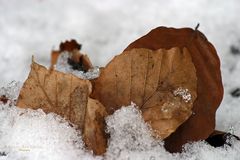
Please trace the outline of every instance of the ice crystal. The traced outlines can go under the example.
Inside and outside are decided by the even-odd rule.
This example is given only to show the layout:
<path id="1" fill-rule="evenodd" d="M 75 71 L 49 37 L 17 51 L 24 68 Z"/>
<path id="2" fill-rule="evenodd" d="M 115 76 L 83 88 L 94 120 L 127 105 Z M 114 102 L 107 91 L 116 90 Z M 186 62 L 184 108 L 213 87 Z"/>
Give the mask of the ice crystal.
<path id="1" fill-rule="evenodd" d="M 57 70 L 64 73 L 70 73 L 80 78 L 85 79 L 94 79 L 98 77 L 99 77 L 100 71 L 99 67 L 95 67 L 92 69 L 90 69 L 86 72 L 76 70 L 72 69 L 71 65 L 68 64 L 69 53 L 68 52 L 64 52 L 62 53 L 61 53 L 59 57 L 56 65 L 55 68 Z"/>
<path id="2" fill-rule="evenodd" d="M 190 93 L 188 89 L 185 89 L 181 87 L 177 88 L 177 89 L 173 91 L 174 96 L 180 96 L 186 103 L 190 101 L 191 99 L 192 98 Z"/>
<path id="3" fill-rule="evenodd" d="M 15 105 L 16 100 L 19 94 L 22 84 L 19 82 L 13 81 L 10 83 L 5 87 L 0 88 L 0 96 L 2 96 L 6 97 L 9 101 L 9 102 L 11 105 Z"/>

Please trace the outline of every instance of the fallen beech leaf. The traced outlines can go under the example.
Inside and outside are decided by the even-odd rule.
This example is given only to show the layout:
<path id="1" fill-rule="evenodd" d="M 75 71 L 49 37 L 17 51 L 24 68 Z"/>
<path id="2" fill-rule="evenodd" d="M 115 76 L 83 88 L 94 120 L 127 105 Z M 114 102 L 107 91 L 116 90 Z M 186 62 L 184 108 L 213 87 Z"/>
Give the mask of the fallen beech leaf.
<path id="1" fill-rule="evenodd" d="M 60 51 L 61 52 L 66 51 L 71 52 L 75 50 L 81 50 L 82 46 L 81 44 L 78 44 L 76 40 L 72 39 L 71 41 L 66 41 L 61 43 L 59 47 Z"/>
<path id="2" fill-rule="evenodd" d="M 57 63 L 58 56 L 60 55 L 60 53 L 65 51 L 69 52 L 73 52 L 75 50 L 80 51 L 82 46 L 81 44 L 78 44 L 76 40 L 73 39 L 70 41 L 61 42 L 59 46 L 59 50 L 53 50 L 51 54 L 51 67 L 53 70 L 53 66 Z"/>
<path id="3" fill-rule="evenodd" d="M 135 49 L 124 52 L 120 55 L 115 57 L 104 69 L 102 69 L 100 77 L 94 82 L 94 92 L 92 96 L 100 101 L 106 108 L 110 114 L 120 107 L 125 106 L 133 102 L 139 106 L 142 111 L 144 120 L 150 124 L 154 132 L 154 135 L 162 139 L 168 136 L 178 128 L 192 113 L 192 109 L 193 103 L 196 98 L 197 81 L 195 68 L 192 62 L 191 57 L 187 49 L 180 50 L 179 48 L 173 48 L 169 50 L 161 49 L 154 51 L 147 49 Z"/>
<path id="4" fill-rule="evenodd" d="M 51 54 L 51 69 L 54 69 L 54 66 L 57 62 L 59 55 L 63 52 L 67 51 L 68 54 L 69 52 L 68 64 L 71 65 L 74 70 L 84 71 L 84 72 L 88 71 L 88 70 L 93 68 L 93 66 L 90 60 L 87 55 L 80 53 L 81 45 L 76 42 L 76 40 L 73 40 L 69 41 L 65 41 L 65 42 L 60 44 L 59 49 L 60 50 L 53 50 Z"/>
<path id="5" fill-rule="evenodd" d="M 174 47 L 178 47 L 182 48 L 186 47 L 190 53 L 192 57 L 193 62 L 196 68 L 197 80 L 197 95 L 198 97 L 194 103 L 193 111 L 195 113 L 169 137 L 165 140 L 165 146 L 168 150 L 172 152 L 181 151 L 182 145 L 189 141 L 194 141 L 206 139 L 214 130 L 215 126 L 215 114 L 216 110 L 220 104 L 223 96 L 223 87 L 221 77 L 220 66 L 220 62 L 215 49 L 212 45 L 201 32 L 189 28 L 175 29 L 174 28 L 158 27 L 139 39 L 130 44 L 126 49 L 126 51 L 130 50 L 134 48 L 146 48 L 150 49 L 155 50 L 162 48 L 168 49 Z"/>
<path id="6" fill-rule="evenodd" d="M 100 155 L 106 152 L 107 144 L 107 139 L 105 133 L 105 122 L 104 118 L 108 115 L 107 114 L 105 107 L 98 101 L 90 98 L 88 100 L 88 105 L 86 113 L 85 121 L 85 125 L 83 133 L 83 137 L 84 141 L 88 147 L 89 148 L 93 150 L 95 154 Z"/>
<path id="7" fill-rule="evenodd" d="M 71 74 L 66 74 L 53 70 L 48 70 L 44 67 L 33 62 L 31 66 L 31 71 L 28 78 L 25 82 L 20 92 L 17 102 L 17 106 L 23 108 L 29 108 L 36 109 L 40 108 L 47 113 L 52 112 L 59 114 L 78 126 L 78 128 L 84 131 L 84 135 L 84 136 L 89 138 L 87 145 L 91 149 L 97 154 L 103 153 L 102 147 L 106 145 L 106 139 L 104 135 L 104 128 L 103 130 L 104 123 L 104 107 L 98 103 L 94 104 L 91 99 L 89 101 L 89 95 L 92 89 L 90 81 L 81 79 Z M 97 130 L 98 132 L 94 133 L 94 138 L 91 132 L 86 132 L 88 129 L 86 123 L 92 127 L 92 130 Z M 86 118 L 90 116 L 87 114 L 96 114 L 99 120 L 96 124 L 95 119 Z M 95 141 L 95 137 L 98 137 L 97 144 L 93 141 Z M 95 144 L 97 145 L 92 145 L 91 143 Z"/>
<path id="8" fill-rule="evenodd" d="M 80 79 L 70 74 L 66 74 L 56 71 L 49 71 L 44 67 L 33 62 L 31 66 L 31 71 L 28 78 L 25 82 L 20 92 L 19 97 L 17 101 L 17 106 L 22 107 L 30 107 L 33 109 L 41 108 L 46 112 L 53 112 L 58 114 L 68 119 L 72 122 L 79 125 L 82 129 L 83 123 L 83 117 L 86 115 L 78 115 L 85 113 L 85 109 L 87 105 L 88 96 L 91 91 L 91 85 L 89 81 Z M 81 96 L 81 98 L 77 97 Z"/>

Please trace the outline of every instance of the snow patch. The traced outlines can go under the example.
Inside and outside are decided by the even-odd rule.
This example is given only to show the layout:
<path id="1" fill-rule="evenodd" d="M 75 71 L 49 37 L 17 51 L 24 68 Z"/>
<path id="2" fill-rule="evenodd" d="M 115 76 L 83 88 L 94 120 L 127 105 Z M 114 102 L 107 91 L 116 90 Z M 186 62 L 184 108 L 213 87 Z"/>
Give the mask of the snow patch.
<path id="1" fill-rule="evenodd" d="M 70 58 L 69 54 L 68 52 L 64 52 L 60 54 L 57 62 L 55 68 L 57 70 L 64 73 L 70 73 L 80 78 L 85 79 L 90 79 L 88 80 L 94 79 L 98 77 L 99 77 L 100 73 L 100 69 L 97 67 L 92 68 L 94 69 L 89 69 L 88 72 L 85 72 L 72 69 L 72 66 L 68 64 L 68 58 Z"/>

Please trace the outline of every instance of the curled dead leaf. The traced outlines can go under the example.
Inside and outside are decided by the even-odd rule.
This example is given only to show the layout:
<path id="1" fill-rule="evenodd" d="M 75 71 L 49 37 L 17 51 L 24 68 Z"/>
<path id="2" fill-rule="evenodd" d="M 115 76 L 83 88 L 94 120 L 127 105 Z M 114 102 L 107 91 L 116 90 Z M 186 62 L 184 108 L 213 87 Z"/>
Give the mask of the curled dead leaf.
<path id="1" fill-rule="evenodd" d="M 81 44 L 78 44 L 75 39 L 70 41 L 65 41 L 65 42 L 60 44 L 59 49 L 60 50 L 53 50 L 51 54 L 51 69 L 54 69 L 54 66 L 57 62 L 59 55 L 63 52 L 67 52 L 69 55 L 68 64 L 71 65 L 74 70 L 78 70 L 86 72 L 88 70 L 93 68 L 93 66 L 90 60 L 86 54 L 83 54 L 80 52 L 81 48 Z"/>
<path id="2" fill-rule="evenodd" d="M 107 144 L 107 139 L 105 133 L 105 119 L 104 119 L 107 115 L 106 109 L 105 108 L 99 101 L 89 98 L 88 101 L 88 105 L 86 113 L 85 121 L 85 125 L 83 133 L 83 137 L 85 144 L 86 142 L 87 147 L 93 150 L 95 154 L 100 155 L 106 152 Z"/>
<path id="3" fill-rule="evenodd" d="M 122 106 L 126 106 L 132 102 L 136 103 L 142 111 L 144 120 L 150 124 L 154 132 L 155 137 L 163 139 L 167 137 L 179 127 L 192 113 L 192 106 L 197 96 L 196 92 L 197 86 L 196 72 L 190 55 L 187 49 L 173 48 L 169 50 L 161 49 L 154 51 L 147 49 L 135 49 L 123 52 L 121 55 L 115 57 L 106 67 L 102 69 L 100 77 L 94 82 L 94 88 L 92 96 L 100 101 L 106 108 L 109 114 L 113 113 L 117 109 Z"/>
<path id="4" fill-rule="evenodd" d="M 159 27 L 154 29 L 144 36 L 135 41 L 128 46 L 125 50 L 128 51 L 134 48 L 146 48 L 154 50 L 157 50 L 161 48 L 169 49 L 173 47 L 187 48 L 192 58 L 195 68 L 196 66 L 197 82 L 197 98 L 193 106 L 193 110 L 194 114 L 169 137 L 165 141 L 165 148 L 172 152 L 181 151 L 182 145 L 189 141 L 193 141 L 202 140 L 206 139 L 214 130 L 215 126 L 215 114 L 216 110 L 220 104 L 223 96 L 223 87 L 221 77 L 220 62 L 215 49 L 213 46 L 200 31 L 187 28 L 177 29 L 173 28 Z"/>
<path id="5" fill-rule="evenodd" d="M 61 52 L 66 51 L 71 52 L 75 50 L 76 50 L 80 51 L 82 47 L 82 45 L 77 42 L 77 41 L 73 39 L 69 41 L 62 42 L 59 47 L 60 51 Z"/>
<path id="6" fill-rule="evenodd" d="M 84 132 L 84 137 L 87 137 L 88 141 L 87 141 L 86 145 L 91 149 L 97 154 L 101 154 L 106 151 L 102 148 L 106 146 L 106 138 L 104 134 L 104 126 L 105 108 L 98 102 L 94 101 L 95 103 L 92 102 L 93 100 L 89 98 L 92 88 L 90 81 L 81 79 L 71 74 L 66 74 L 53 70 L 48 70 L 44 67 L 34 62 L 33 62 L 31 66 L 31 70 L 28 78 L 25 82 L 20 92 L 17 102 L 17 106 L 23 108 L 29 108 L 36 109 L 40 108 L 47 113 L 52 112 L 56 113 L 60 115 L 76 125 L 80 129 Z M 97 115 L 99 121 L 96 122 L 96 118 L 88 118 L 90 113 L 92 115 Z M 91 133 L 88 129 L 91 125 L 91 129 L 98 132 Z M 97 141 L 98 143 L 94 142 Z"/>

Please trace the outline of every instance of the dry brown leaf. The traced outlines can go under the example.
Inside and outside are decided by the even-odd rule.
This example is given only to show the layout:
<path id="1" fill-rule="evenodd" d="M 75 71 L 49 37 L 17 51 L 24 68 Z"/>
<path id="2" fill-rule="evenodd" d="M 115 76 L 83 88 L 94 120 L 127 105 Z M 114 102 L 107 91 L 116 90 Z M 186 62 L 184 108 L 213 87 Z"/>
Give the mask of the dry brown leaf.
<path id="1" fill-rule="evenodd" d="M 57 50 L 52 50 L 51 55 L 51 64 L 50 68 L 53 70 L 54 69 L 54 65 L 56 65 L 58 58 L 60 54 L 61 53 Z"/>
<path id="2" fill-rule="evenodd" d="M 77 51 L 81 50 L 82 45 L 77 42 L 76 40 L 72 39 L 73 40 L 63 42 L 60 44 L 59 49 L 60 52 L 66 51 L 71 52 L 75 50 L 79 50 Z"/>
<path id="3" fill-rule="evenodd" d="M 75 39 L 70 41 L 65 41 L 65 42 L 60 44 L 59 49 L 60 50 L 53 50 L 51 54 L 51 64 L 50 68 L 53 69 L 54 69 L 54 65 L 56 64 L 59 56 L 62 52 L 67 51 L 67 54 L 68 52 L 70 58 L 68 60 L 68 64 L 71 65 L 74 70 L 88 71 L 88 70 L 93 68 L 93 66 L 90 60 L 86 54 L 82 54 L 80 51 L 81 47 L 81 44 L 78 44 Z"/>
<path id="4" fill-rule="evenodd" d="M 87 127 L 91 125 L 92 130 L 98 130 L 93 137 L 92 132 L 84 132 L 84 136 L 89 138 L 88 143 L 86 143 L 89 147 L 89 149 L 93 149 L 94 153 L 99 154 L 103 152 L 102 146 L 106 147 L 106 139 L 104 134 L 104 117 L 105 115 L 104 110 L 105 108 L 98 103 L 94 104 L 91 99 L 89 101 L 89 95 L 92 89 L 91 84 L 88 80 L 83 80 L 71 74 L 66 74 L 56 71 L 52 70 L 48 70 L 44 67 L 33 62 L 31 66 L 31 71 L 28 78 L 25 82 L 20 92 L 17 102 L 17 106 L 23 108 L 29 108 L 36 109 L 40 108 L 47 113 L 52 112 L 56 113 L 62 116 L 71 122 L 77 125 L 80 130 L 87 131 Z M 96 124 L 95 119 L 90 119 L 88 114 L 97 114 L 99 120 Z M 96 145 L 95 140 L 98 142 Z M 96 137 L 99 139 L 95 139 Z M 101 141 L 97 140 L 101 139 Z M 99 118 L 100 116 L 102 119 Z M 103 130 L 103 132 L 100 131 Z M 94 143 L 94 145 L 91 144 Z"/>
<path id="5" fill-rule="evenodd" d="M 83 133 L 83 137 L 84 141 L 88 147 L 89 148 L 93 150 L 95 154 L 99 155 L 104 153 L 106 152 L 107 144 L 107 139 L 105 133 L 105 123 L 104 117 L 108 115 L 107 114 L 105 107 L 98 101 L 90 98 L 88 100 L 88 105 L 89 107 L 87 108 L 85 120 L 85 125 Z"/>
<path id="6" fill-rule="evenodd" d="M 161 48 L 169 49 L 173 47 L 187 48 L 191 54 L 193 62 L 196 68 L 197 79 L 197 93 L 198 97 L 194 103 L 193 110 L 195 114 L 193 115 L 182 125 L 169 137 L 165 141 L 165 146 L 169 151 L 173 152 L 177 151 L 181 151 L 182 145 L 189 141 L 194 141 L 206 139 L 214 130 L 215 126 L 215 114 L 216 110 L 220 104 L 223 96 L 223 87 L 221 77 L 220 66 L 220 62 L 215 49 L 212 45 L 200 31 L 187 28 L 177 29 L 173 28 L 159 27 L 150 32 L 146 35 L 140 38 L 132 43 L 127 47 L 126 51 L 135 48 L 146 48 L 154 50 L 157 50 Z"/>
<path id="7" fill-rule="evenodd" d="M 93 97 L 97 99 L 106 107 L 107 111 L 111 114 L 117 109 L 122 106 L 128 105 L 132 102 L 136 103 L 142 111 L 144 120 L 152 126 L 155 136 L 162 139 L 168 136 L 175 131 L 177 127 L 187 120 L 192 113 L 192 109 L 193 103 L 196 98 L 196 89 L 197 83 L 195 67 L 192 62 L 191 57 L 187 49 L 180 50 L 179 48 L 173 48 L 169 50 L 162 49 L 155 51 L 147 49 L 135 49 L 127 51 L 120 55 L 115 57 L 104 69 L 102 69 L 100 77 L 95 81 Z"/>
<path id="8" fill-rule="evenodd" d="M 89 93 L 91 93 L 91 84 L 89 81 L 80 79 L 70 74 L 66 74 L 56 71 L 49 71 L 44 67 L 33 62 L 31 66 L 31 71 L 28 78 L 25 82 L 22 88 L 17 102 L 17 106 L 22 107 L 30 107 L 33 109 L 41 108 L 46 112 L 53 112 L 58 114 L 68 119 L 72 122 L 79 125 L 80 124 L 81 129 L 83 125 L 83 119 L 84 115 L 78 115 L 85 113 L 85 109 L 87 105 L 87 101 Z M 82 98 L 77 98 L 80 96 Z"/>
<path id="9" fill-rule="evenodd" d="M 53 70 L 53 67 L 57 62 L 59 56 L 61 52 L 68 51 L 66 52 L 71 52 L 76 51 L 74 50 L 80 51 L 82 46 L 80 45 L 82 44 L 78 44 L 76 40 L 73 39 L 70 41 L 61 42 L 59 46 L 59 50 L 53 50 L 51 54 L 51 67 Z"/>

